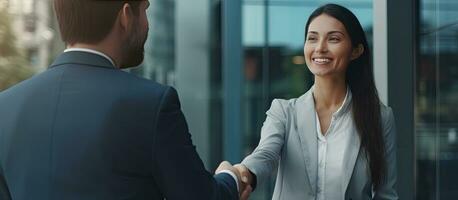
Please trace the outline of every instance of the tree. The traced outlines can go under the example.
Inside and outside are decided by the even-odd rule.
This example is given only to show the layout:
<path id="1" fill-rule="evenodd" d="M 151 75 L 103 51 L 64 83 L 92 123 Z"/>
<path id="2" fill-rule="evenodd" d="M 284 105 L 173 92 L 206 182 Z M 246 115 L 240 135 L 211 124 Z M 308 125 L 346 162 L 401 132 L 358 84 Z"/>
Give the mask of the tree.
<path id="1" fill-rule="evenodd" d="M 11 25 L 11 18 L 7 8 L 4 0 L 0 0 L 0 91 L 1 91 L 23 80 L 28 78 L 34 74 L 32 68 L 28 67 L 25 58 L 20 50 L 16 45 L 16 38 L 13 32 Z"/>

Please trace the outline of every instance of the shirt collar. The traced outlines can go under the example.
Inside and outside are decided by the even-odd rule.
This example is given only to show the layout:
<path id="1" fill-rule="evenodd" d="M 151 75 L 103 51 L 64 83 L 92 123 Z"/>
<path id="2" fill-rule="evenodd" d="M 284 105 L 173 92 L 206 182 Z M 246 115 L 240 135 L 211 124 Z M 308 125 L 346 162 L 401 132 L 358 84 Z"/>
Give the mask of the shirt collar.
<path id="1" fill-rule="evenodd" d="M 110 61 L 110 63 L 114 66 L 116 66 L 113 60 L 107 55 L 99 51 L 91 49 L 85 48 L 68 48 L 63 51 L 65 52 L 78 51 L 90 53 L 102 56 L 103 57 Z"/>
<path id="2" fill-rule="evenodd" d="M 347 112 L 351 104 L 352 98 L 352 94 L 350 89 L 351 88 L 347 86 L 347 90 L 345 98 L 342 104 L 338 110 L 333 114 L 334 116 L 339 117 L 343 115 L 343 114 Z"/>

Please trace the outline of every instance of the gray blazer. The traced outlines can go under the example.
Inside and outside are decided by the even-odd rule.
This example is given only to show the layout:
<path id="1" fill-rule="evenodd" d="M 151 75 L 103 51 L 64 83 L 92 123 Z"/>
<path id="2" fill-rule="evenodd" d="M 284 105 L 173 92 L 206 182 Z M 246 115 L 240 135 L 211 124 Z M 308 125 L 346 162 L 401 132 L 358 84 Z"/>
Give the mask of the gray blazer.
<path id="1" fill-rule="evenodd" d="M 261 138 L 259 144 L 252 154 L 246 157 L 242 163 L 256 175 L 258 183 L 263 181 L 277 168 L 277 174 L 275 187 L 272 199 L 277 200 L 315 199 L 317 188 L 318 159 L 314 100 L 310 89 L 309 91 L 297 99 L 283 100 L 277 99 L 273 100 L 271 107 L 267 112 L 267 117 L 261 131 Z M 360 141 L 358 136 L 353 142 L 345 156 L 348 160 L 342 169 L 347 177 L 342 180 L 346 200 L 391 199 L 398 199 L 397 193 L 395 189 L 396 179 L 396 134 L 393 114 L 391 108 L 381 105 L 382 125 L 386 148 L 387 170 L 387 180 L 378 191 L 372 191 L 372 183 L 367 162 L 364 153 L 360 148 Z"/>

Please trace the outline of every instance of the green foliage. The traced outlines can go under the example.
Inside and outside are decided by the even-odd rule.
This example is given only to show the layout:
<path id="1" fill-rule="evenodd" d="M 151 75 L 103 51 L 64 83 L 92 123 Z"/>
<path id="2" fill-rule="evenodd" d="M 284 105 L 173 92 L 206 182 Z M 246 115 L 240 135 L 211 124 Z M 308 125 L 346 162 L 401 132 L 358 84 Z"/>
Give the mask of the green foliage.
<path id="1" fill-rule="evenodd" d="M 29 67 L 24 57 L 16 46 L 16 39 L 11 26 L 11 19 L 8 10 L 4 7 L 0 6 L 0 91 L 1 91 L 23 80 L 28 78 L 34 74 L 32 68 Z"/>
<path id="2" fill-rule="evenodd" d="M 30 77 L 34 74 L 32 69 L 25 67 L 26 65 L 24 59 L 23 59 L 19 56 L 16 56 L 12 57 L 0 57 L 0 91 L 1 91 L 8 88 L 17 83 Z"/>

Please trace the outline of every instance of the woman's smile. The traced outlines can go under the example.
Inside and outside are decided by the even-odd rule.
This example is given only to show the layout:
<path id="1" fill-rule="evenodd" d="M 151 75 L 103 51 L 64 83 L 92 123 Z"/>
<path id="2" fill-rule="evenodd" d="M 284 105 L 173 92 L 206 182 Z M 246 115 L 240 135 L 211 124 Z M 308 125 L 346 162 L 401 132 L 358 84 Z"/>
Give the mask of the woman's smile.
<path id="1" fill-rule="evenodd" d="M 313 63 L 319 65 L 326 65 L 332 62 L 332 59 L 328 57 L 316 57 L 312 58 Z"/>

